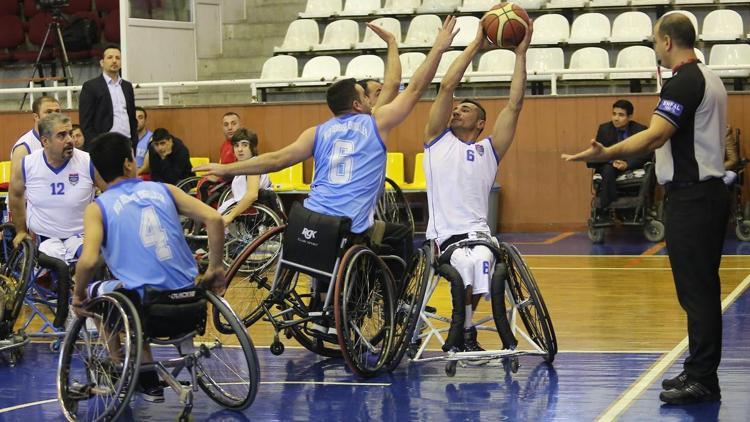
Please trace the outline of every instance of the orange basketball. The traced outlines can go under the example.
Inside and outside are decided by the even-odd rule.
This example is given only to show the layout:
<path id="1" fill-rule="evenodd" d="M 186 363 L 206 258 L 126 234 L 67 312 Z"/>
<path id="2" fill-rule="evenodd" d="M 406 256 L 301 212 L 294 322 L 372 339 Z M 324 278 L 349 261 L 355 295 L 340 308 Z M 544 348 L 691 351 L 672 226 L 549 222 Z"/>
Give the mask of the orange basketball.
<path id="1" fill-rule="evenodd" d="M 523 39 L 530 22 L 527 12 L 520 6 L 516 4 L 508 2 L 504 2 L 492 7 L 482 18 L 482 23 L 485 34 L 490 42 L 502 48 L 515 48 Z"/>

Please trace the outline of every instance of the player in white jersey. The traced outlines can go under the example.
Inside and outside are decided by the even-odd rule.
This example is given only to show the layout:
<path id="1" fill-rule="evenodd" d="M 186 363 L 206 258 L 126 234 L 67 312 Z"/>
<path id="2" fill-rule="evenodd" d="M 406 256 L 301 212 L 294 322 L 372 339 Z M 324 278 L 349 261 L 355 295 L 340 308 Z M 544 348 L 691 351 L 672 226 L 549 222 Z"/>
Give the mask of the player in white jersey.
<path id="1" fill-rule="evenodd" d="M 425 131 L 425 150 L 424 165 L 427 187 L 429 218 L 426 237 L 437 242 L 442 252 L 451 245 L 463 239 L 492 236 L 487 222 L 488 200 L 500 161 L 512 143 L 525 92 L 526 72 L 526 54 L 533 30 L 530 25 L 524 39 L 515 50 L 516 56 L 508 103 L 499 114 L 489 136 L 481 138 L 486 122 L 486 111 L 477 101 L 461 100 L 454 107 L 453 94 L 465 71 L 480 49 L 489 46 L 480 24 L 475 38 L 453 62 L 442 80 L 438 94 L 431 108 Z M 482 295 L 487 295 L 494 266 L 494 255 L 486 246 L 454 249 L 449 259 L 451 266 L 455 268 L 461 280 L 452 280 L 453 319 L 445 350 L 452 347 L 469 351 L 482 350 L 477 341 L 476 329 L 472 324 L 472 316 Z"/>

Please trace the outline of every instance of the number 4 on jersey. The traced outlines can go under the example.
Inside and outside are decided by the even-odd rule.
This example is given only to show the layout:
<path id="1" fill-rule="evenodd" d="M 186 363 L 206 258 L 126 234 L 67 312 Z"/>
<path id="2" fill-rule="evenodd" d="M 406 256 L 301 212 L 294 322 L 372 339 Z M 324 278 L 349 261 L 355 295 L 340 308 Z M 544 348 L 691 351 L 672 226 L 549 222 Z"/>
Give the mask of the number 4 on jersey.
<path id="1" fill-rule="evenodd" d="M 161 261 L 169 259 L 173 256 L 167 241 L 166 233 L 162 226 L 154 207 L 150 206 L 143 209 L 141 214 L 139 234 L 143 245 L 147 247 L 155 246 L 157 258 Z"/>

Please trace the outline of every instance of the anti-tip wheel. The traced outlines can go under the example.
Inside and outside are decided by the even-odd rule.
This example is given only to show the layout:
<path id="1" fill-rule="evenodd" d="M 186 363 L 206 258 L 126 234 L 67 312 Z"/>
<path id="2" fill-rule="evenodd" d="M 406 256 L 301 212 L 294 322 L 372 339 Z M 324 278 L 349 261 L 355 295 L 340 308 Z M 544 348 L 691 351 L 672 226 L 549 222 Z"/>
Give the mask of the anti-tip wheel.
<path id="1" fill-rule="evenodd" d="M 281 355 L 284 351 L 284 347 L 283 343 L 277 341 L 273 343 L 272 343 L 270 347 L 270 350 L 272 354 L 277 356 Z"/>
<path id="2" fill-rule="evenodd" d="M 448 363 L 447 361 L 445 368 L 445 372 L 448 377 L 454 377 L 456 373 L 456 369 L 457 363 L 456 361 L 449 361 Z"/>

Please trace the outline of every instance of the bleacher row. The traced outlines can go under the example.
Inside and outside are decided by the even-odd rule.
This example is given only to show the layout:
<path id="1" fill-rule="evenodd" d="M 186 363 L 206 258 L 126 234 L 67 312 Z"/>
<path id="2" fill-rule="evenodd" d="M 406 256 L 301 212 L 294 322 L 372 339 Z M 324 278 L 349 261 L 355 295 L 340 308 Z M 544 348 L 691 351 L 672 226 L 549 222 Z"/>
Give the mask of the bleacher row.
<path id="1" fill-rule="evenodd" d="M 49 24 L 53 19 L 52 13 L 47 10 L 41 10 L 35 0 L 0 0 L 0 64 L 16 61 L 29 62 L 34 62 L 37 58 Z M 65 19 L 61 22 L 63 33 L 72 22 L 78 19 L 87 19 L 94 23 L 98 33 L 103 35 L 101 42 L 109 42 L 116 43 L 120 42 L 119 17 L 119 0 L 69 0 L 69 4 L 61 9 Z M 85 60 L 91 57 L 98 57 L 101 53 L 101 49 L 95 47 L 90 49 L 76 51 L 68 46 L 68 55 L 70 60 Z M 45 61 L 53 59 L 53 49 L 57 44 L 57 38 L 51 35 L 40 58 Z"/>

